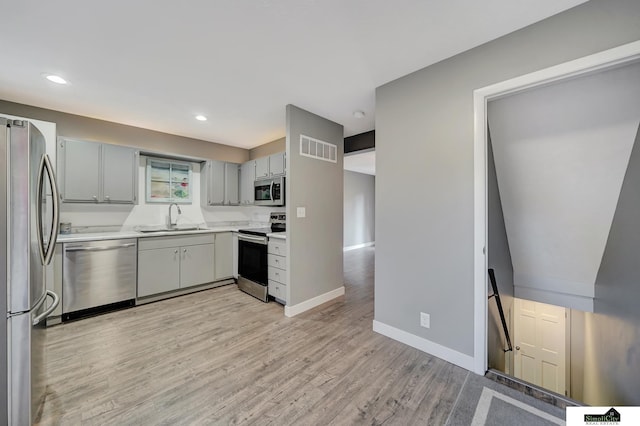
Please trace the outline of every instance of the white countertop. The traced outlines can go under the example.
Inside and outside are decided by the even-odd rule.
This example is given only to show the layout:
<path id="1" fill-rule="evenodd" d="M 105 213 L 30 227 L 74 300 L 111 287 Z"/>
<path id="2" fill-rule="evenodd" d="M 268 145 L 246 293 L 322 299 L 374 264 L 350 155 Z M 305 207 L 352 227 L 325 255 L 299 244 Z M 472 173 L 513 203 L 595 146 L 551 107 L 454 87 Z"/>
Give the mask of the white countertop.
<path id="1" fill-rule="evenodd" d="M 118 239 L 155 237 L 162 236 L 171 236 L 197 234 L 209 233 L 232 232 L 238 232 L 238 226 L 224 226 L 222 227 L 210 227 L 197 230 L 171 231 L 149 232 L 130 231 L 108 232 L 86 233 L 60 234 L 57 239 L 57 243 L 94 241 Z"/>

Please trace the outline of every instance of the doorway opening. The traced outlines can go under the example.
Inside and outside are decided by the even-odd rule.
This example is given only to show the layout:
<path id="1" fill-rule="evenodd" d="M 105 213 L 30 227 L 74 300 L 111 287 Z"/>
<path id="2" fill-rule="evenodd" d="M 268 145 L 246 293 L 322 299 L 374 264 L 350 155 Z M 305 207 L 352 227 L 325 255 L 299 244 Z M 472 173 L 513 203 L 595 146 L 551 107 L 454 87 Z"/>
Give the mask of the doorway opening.
<path id="1" fill-rule="evenodd" d="M 520 283 L 524 283 L 519 292 L 507 291 L 503 296 L 506 331 L 512 335 L 513 351 L 507 349 L 503 335 L 492 335 L 491 325 L 500 324 L 494 304 L 488 297 L 488 277 L 489 259 L 492 255 L 489 237 L 491 195 L 489 193 L 493 155 L 491 141 L 494 129 L 490 129 L 488 102 L 536 88 L 594 73 L 628 65 L 640 58 L 640 41 L 627 45 L 478 90 L 474 92 L 475 112 L 475 325 L 475 372 L 482 375 L 489 368 L 495 368 L 508 374 L 562 395 L 571 396 L 571 350 L 578 348 L 572 342 L 571 336 L 573 312 L 578 319 L 584 317 L 590 321 L 577 321 L 577 323 L 592 323 L 593 307 L 595 296 L 593 288 L 574 288 L 573 294 L 555 298 L 548 295 L 556 292 L 557 281 L 549 280 L 544 282 L 541 289 L 526 288 L 529 284 L 527 275 L 511 270 L 511 289 L 515 274 Z M 501 343 L 502 356 L 493 357 L 490 350 Z M 593 250 L 602 256 L 608 234 L 604 233 L 604 242 Z M 537 234 L 524 232 L 520 237 L 522 242 L 534 238 Z M 588 271 L 593 277 L 593 284 L 598 270 L 598 265 Z M 556 259 L 557 255 L 546 253 L 550 259 Z M 510 273 L 503 271 L 502 278 Z M 625 155 L 629 158 L 631 147 Z"/>

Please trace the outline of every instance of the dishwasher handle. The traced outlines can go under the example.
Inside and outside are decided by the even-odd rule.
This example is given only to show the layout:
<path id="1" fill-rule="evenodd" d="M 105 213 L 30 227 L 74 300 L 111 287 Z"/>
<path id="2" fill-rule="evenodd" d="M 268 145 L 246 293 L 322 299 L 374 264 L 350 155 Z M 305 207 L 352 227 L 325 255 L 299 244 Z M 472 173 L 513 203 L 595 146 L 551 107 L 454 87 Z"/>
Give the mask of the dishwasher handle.
<path id="1" fill-rule="evenodd" d="M 124 244 L 115 246 L 108 246 L 104 247 L 98 246 L 79 246 L 65 247 L 65 251 L 69 252 L 84 251 L 103 251 L 119 249 L 124 248 L 134 247 L 137 243 L 128 243 Z"/>

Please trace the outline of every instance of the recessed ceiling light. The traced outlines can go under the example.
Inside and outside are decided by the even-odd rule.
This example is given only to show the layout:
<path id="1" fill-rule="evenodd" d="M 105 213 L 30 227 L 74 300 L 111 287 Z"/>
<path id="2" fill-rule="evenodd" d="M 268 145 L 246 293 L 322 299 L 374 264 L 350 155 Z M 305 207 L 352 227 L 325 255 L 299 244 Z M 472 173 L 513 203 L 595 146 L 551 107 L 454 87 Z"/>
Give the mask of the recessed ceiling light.
<path id="1" fill-rule="evenodd" d="M 353 116 L 358 119 L 365 117 L 365 113 L 363 111 L 359 110 L 353 112 Z"/>
<path id="2" fill-rule="evenodd" d="M 63 78 L 57 75 L 47 74 L 46 73 L 45 78 L 48 80 L 55 83 L 60 84 L 68 84 L 68 82 Z"/>
<path id="3" fill-rule="evenodd" d="M 195 116 L 196 120 L 202 121 L 206 121 L 207 119 L 207 117 L 203 115 L 197 115 Z"/>

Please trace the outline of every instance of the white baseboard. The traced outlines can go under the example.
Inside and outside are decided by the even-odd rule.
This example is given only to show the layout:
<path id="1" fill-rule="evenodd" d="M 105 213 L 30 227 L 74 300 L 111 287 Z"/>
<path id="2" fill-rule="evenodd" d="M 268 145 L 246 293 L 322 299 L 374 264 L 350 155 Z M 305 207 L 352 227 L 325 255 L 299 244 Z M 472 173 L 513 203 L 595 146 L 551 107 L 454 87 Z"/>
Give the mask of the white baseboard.
<path id="1" fill-rule="evenodd" d="M 367 247 L 375 246 L 375 241 L 371 241 L 373 242 L 369 242 L 361 244 L 343 247 L 343 251 L 348 251 L 362 248 Z"/>
<path id="2" fill-rule="evenodd" d="M 341 296 L 345 294 L 345 288 L 346 287 L 342 286 L 336 289 L 320 295 L 295 305 L 290 306 L 288 305 L 284 307 L 284 312 L 286 317 L 292 317 L 336 298 Z"/>
<path id="3" fill-rule="evenodd" d="M 474 357 L 459 352 L 415 335 L 378 321 L 373 320 L 373 331 L 432 355 L 471 371 L 474 371 Z"/>

